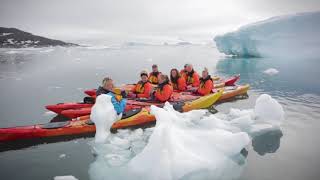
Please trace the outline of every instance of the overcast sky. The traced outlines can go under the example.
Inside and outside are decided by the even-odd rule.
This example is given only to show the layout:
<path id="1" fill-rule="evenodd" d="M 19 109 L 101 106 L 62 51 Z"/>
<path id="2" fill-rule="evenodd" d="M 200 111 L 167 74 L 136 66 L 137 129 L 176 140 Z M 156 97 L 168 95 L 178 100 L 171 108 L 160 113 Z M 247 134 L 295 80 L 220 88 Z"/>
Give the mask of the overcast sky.
<path id="1" fill-rule="evenodd" d="M 180 39 L 185 40 L 198 39 L 202 40 L 207 39 L 211 40 L 214 35 L 235 29 L 242 25 L 274 16 L 291 13 L 320 10 L 320 0 L 208 0 L 160 0 L 156 1 L 152 0 L 0 0 L 0 26 L 9 27 L 14 27 L 37 34 L 64 40 L 72 40 L 104 38 L 125 39 L 131 40 L 138 39 Z"/>

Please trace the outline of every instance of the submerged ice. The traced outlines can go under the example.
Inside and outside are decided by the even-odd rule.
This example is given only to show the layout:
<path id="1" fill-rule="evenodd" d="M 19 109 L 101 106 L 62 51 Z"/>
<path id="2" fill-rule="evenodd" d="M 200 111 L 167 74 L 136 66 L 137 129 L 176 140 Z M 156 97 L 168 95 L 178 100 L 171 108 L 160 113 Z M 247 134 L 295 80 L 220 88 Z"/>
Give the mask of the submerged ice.
<path id="1" fill-rule="evenodd" d="M 320 12 L 310 12 L 306 13 L 302 13 L 298 14 L 275 17 L 262 21 L 241 27 L 239 30 L 215 37 L 214 40 L 219 51 L 228 55 L 244 56 L 267 57 L 273 56 L 280 57 L 319 57 L 320 47 Z"/>
<path id="2" fill-rule="evenodd" d="M 280 104 L 269 95 L 263 94 L 257 100 L 254 109 L 245 110 L 233 109 L 227 114 L 220 113 L 213 115 L 204 110 L 196 110 L 185 113 L 180 113 L 174 110 L 170 104 L 167 104 L 162 108 L 151 106 L 151 113 L 155 115 L 157 120 L 156 126 L 153 128 L 130 130 L 121 130 L 116 134 L 112 134 L 103 139 L 104 143 L 92 143 L 92 149 L 97 159 L 90 165 L 89 174 L 90 178 L 94 180 L 107 179 L 157 179 L 165 180 L 184 179 L 234 179 L 239 177 L 245 164 L 246 153 L 245 148 L 250 144 L 251 140 L 255 140 L 256 149 L 260 150 L 263 142 L 259 137 L 262 133 L 280 131 L 280 123 L 284 117 L 284 113 Z M 266 151 L 261 151 L 261 154 L 274 151 L 274 148 Z M 103 126 L 101 130 L 107 131 Z"/>

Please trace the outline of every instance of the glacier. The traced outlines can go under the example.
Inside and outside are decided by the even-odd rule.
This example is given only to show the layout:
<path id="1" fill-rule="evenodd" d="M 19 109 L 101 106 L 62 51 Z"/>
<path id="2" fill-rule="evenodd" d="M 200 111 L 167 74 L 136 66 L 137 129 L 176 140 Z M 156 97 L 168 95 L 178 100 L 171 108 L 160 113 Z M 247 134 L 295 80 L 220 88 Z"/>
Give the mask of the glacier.
<path id="1" fill-rule="evenodd" d="M 320 11 L 315 12 L 308 12 L 274 17 L 266 20 L 243 26 L 236 31 L 227 33 L 223 35 L 219 35 L 214 38 L 217 48 L 220 52 L 229 55 L 245 57 L 319 57 L 320 53 Z"/>

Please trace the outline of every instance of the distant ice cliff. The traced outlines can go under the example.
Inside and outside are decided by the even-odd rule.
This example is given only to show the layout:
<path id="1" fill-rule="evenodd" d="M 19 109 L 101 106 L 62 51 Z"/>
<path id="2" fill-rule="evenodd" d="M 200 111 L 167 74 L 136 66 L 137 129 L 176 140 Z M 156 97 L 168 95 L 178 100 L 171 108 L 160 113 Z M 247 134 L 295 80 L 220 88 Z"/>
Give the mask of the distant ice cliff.
<path id="1" fill-rule="evenodd" d="M 271 57 L 275 56 L 280 57 L 300 57 L 307 56 L 320 57 L 320 11 L 318 12 L 311 12 L 275 17 L 262 21 L 244 26 L 240 28 L 236 31 L 227 33 L 223 35 L 216 36 L 214 40 L 219 51 L 227 55 L 263 57 Z"/>

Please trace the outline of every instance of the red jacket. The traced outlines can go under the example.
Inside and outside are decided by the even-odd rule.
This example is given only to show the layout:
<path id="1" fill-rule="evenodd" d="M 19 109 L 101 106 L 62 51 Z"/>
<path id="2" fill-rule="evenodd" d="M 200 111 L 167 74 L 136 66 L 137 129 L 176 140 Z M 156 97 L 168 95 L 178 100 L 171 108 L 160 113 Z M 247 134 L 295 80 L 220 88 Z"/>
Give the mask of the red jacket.
<path id="1" fill-rule="evenodd" d="M 185 91 L 187 88 L 186 81 L 182 76 L 178 78 L 177 82 L 172 82 L 171 80 L 171 84 L 174 90 L 183 91 Z"/>
<path id="2" fill-rule="evenodd" d="M 187 75 L 186 83 L 187 81 L 187 85 L 192 85 L 194 87 L 198 87 L 200 84 L 199 76 L 198 73 L 193 70 L 191 71 L 193 72 L 187 73 L 186 77 Z"/>
<path id="3" fill-rule="evenodd" d="M 139 81 L 132 89 L 131 91 L 136 94 L 137 94 L 138 99 L 139 98 L 150 98 L 151 92 L 153 87 L 152 86 L 150 82 L 149 81 L 145 83 L 144 83 L 141 81 Z"/>
<path id="4" fill-rule="evenodd" d="M 173 92 L 173 90 L 172 86 L 168 83 L 164 85 L 159 85 L 159 86 L 156 91 L 154 95 L 155 95 L 156 100 L 160 101 L 161 102 L 165 102 L 169 100 L 170 99 Z"/>
<path id="5" fill-rule="evenodd" d="M 205 79 L 201 78 L 200 81 L 201 82 L 199 87 L 197 91 L 198 94 L 203 95 L 201 96 L 207 95 L 211 93 L 213 88 L 214 88 L 214 84 L 210 76 L 209 76 Z"/>

